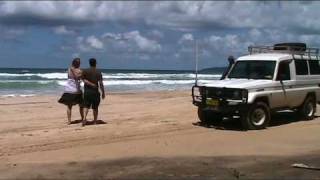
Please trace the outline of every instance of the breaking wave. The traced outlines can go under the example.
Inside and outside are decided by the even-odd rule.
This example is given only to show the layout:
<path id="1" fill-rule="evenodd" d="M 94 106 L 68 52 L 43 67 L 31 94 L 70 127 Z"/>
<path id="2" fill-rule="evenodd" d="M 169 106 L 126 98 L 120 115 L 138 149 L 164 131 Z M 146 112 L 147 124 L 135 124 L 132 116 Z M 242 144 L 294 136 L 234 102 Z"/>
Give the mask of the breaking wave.
<path id="1" fill-rule="evenodd" d="M 189 89 L 194 84 L 195 74 L 188 72 L 182 72 L 176 71 L 172 72 L 152 71 L 153 72 L 144 71 L 124 72 L 113 70 L 115 72 L 103 72 L 104 84 L 109 91 L 124 91 L 147 90 L 164 90 L 185 89 Z M 13 72 L 0 71 L 0 95 L 5 95 L 20 94 L 20 95 L 27 94 L 57 93 L 63 92 L 63 87 L 66 83 L 67 77 L 67 73 L 61 70 L 57 72 L 50 70 L 40 72 L 32 69 L 26 69 Z M 199 82 L 209 82 L 220 78 L 220 73 L 213 74 L 198 74 Z"/>

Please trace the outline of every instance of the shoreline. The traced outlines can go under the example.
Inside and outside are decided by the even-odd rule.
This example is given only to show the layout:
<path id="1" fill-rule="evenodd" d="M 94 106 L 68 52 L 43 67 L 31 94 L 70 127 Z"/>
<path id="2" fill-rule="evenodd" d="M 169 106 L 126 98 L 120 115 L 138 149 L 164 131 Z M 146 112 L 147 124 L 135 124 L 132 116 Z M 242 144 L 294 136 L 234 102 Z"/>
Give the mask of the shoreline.
<path id="1" fill-rule="evenodd" d="M 106 90 L 105 92 L 111 95 L 132 94 L 152 93 L 156 93 L 173 92 L 183 92 L 190 91 L 191 94 L 191 88 L 186 88 L 163 90 L 139 90 L 115 91 L 108 91 L 106 87 L 105 91 Z M 0 95 L 0 99 L 11 98 L 20 98 L 39 97 L 45 97 L 60 96 L 63 94 L 63 90 L 61 93 L 57 93 L 39 94 L 34 93 L 26 94 L 14 94 L 16 93 Z"/>

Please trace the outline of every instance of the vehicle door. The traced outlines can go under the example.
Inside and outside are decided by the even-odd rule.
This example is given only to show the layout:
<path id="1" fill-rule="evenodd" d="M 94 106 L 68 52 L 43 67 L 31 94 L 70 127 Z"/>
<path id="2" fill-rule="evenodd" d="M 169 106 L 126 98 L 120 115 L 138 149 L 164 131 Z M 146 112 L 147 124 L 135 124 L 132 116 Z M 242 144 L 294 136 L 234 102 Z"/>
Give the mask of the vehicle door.
<path id="1" fill-rule="evenodd" d="M 308 92 L 307 90 L 310 86 L 309 81 L 311 80 L 310 78 L 308 64 L 307 60 L 299 59 L 295 59 L 293 62 L 294 68 L 296 72 L 295 83 L 291 83 L 289 87 L 290 87 L 287 91 L 287 100 L 290 107 L 295 107 L 300 106 L 303 102 Z M 312 64 L 312 66 L 315 66 L 315 64 Z M 317 67 L 315 67 L 310 68 L 313 69 Z"/>
<path id="2" fill-rule="evenodd" d="M 293 86 L 293 82 L 294 83 L 291 79 L 290 64 L 292 61 L 281 61 L 278 66 L 278 70 L 276 78 L 276 81 L 278 85 L 276 89 L 275 90 L 275 94 L 274 92 L 272 96 L 273 102 L 273 107 L 288 107 L 289 105 L 288 97 L 289 97 L 290 90 Z"/>

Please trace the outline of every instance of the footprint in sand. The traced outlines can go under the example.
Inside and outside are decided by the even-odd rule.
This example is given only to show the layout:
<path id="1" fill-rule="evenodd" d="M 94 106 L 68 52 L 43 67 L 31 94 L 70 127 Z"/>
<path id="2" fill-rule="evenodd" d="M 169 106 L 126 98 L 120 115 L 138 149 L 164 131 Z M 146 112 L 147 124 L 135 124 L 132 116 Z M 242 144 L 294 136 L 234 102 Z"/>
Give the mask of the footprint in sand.
<path id="1" fill-rule="evenodd" d="M 168 123 L 172 122 L 172 120 L 160 120 L 161 123 Z"/>
<path id="2" fill-rule="evenodd" d="M 71 162 L 66 163 L 69 165 L 74 165 L 79 164 L 77 162 L 73 161 Z"/>
<path id="3" fill-rule="evenodd" d="M 22 136 L 33 136 L 33 134 L 19 134 Z"/>

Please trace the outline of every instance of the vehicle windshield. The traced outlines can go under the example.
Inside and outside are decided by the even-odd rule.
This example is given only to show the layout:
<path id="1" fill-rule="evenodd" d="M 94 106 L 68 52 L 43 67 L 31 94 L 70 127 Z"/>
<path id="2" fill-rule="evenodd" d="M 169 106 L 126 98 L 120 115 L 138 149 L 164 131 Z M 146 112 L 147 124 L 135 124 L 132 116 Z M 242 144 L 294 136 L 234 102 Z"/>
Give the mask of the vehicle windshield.
<path id="1" fill-rule="evenodd" d="M 236 78 L 255 79 L 267 79 L 271 80 L 273 78 L 276 61 L 264 61 L 258 60 L 260 61 L 249 60 L 251 61 L 237 61 L 229 74 L 228 78 Z"/>

